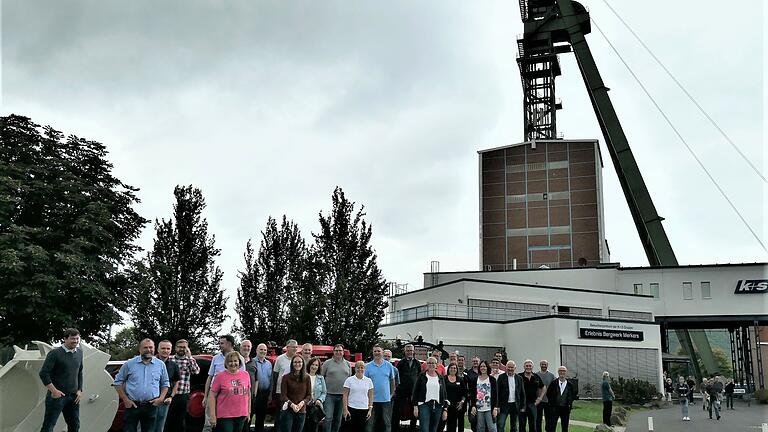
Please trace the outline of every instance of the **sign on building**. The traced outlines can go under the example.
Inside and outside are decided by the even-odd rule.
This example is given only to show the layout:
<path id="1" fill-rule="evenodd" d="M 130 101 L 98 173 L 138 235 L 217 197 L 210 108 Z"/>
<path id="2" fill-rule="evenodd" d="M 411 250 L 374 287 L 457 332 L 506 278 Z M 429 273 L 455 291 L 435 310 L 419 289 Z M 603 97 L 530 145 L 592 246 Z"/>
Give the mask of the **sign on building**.
<path id="1" fill-rule="evenodd" d="M 590 339 L 616 340 L 629 341 L 644 341 L 644 332 L 631 324 L 617 323 L 608 323 L 604 322 L 579 320 L 579 338 Z"/>
<path id="2" fill-rule="evenodd" d="M 762 294 L 768 292 L 768 280 L 763 279 L 761 280 L 739 280 L 735 289 L 734 294 Z"/>

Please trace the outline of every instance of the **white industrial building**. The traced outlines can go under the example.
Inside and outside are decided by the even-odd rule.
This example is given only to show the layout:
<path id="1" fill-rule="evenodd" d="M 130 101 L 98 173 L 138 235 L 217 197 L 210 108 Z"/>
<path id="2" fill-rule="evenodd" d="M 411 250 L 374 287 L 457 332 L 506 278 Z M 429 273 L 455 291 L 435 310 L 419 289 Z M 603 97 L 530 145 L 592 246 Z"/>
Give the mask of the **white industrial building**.
<path id="1" fill-rule="evenodd" d="M 583 268 L 425 273 L 424 288 L 391 296 L 386 317 L 380 328 L 386 339 L 411 339 L 421 334 L 425 340 L 444 343 L 450 350 L 457 349 L 468 357 L 476 354 L 488 360 L 496 350 L 504 349 L 509 359 L 516 360 L 521 371 L 524 359 L 547 359 L 553 367 L 565 363 L 571 377 L 579 378 L 581 394 L 599 384 L 601 371 L 608 370 L 615 377 L 638 377 L 657 384 L 661 389 L 662 371 L 662 356 L 667 330 L 742 327 L 751 335 L 745 348 L 751 355 L 750 371 L 757 386 L 764 387 L 760 334 L 768 322 L 768 282 L 768 264 L 757 263 L 668 267 L 622 267 L 612 264 Z"/>

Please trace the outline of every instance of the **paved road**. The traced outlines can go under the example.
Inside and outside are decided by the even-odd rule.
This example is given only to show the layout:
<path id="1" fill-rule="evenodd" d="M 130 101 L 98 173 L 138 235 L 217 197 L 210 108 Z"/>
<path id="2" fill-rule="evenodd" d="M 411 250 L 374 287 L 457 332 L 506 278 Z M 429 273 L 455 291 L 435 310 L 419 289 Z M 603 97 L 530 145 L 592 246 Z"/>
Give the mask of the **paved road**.
<path id="1" fill-rule="evenodd" d="M 710 420 L 707 412 L 702 409 L 701 403 L 697 401 L 696 405 L 689 407 L 689 414 L 691 421 L 681 422 L 681 411 L 678 404 L 669 409 L 645 411 L 632 414 L 626 432 L 648 432 L 648 417 L 652 416 L 654 420 L 654 431 L 658 432 L 677 431 L 716 432 L 761 432 L 761 423 L 768 423 L 768 405 L 758 405 L 753 402 L 750 408 L 740 401 L 736 401 L 735 410 L 722 410 L 720 421 Z"/>

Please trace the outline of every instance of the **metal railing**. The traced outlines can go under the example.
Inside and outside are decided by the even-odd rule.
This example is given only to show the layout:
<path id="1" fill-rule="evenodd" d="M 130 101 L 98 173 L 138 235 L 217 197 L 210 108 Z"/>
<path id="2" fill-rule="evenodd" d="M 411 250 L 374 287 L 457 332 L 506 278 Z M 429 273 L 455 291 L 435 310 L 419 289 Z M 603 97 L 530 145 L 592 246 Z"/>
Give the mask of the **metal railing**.
<path id="1" fill-rule="evenodd" d="M 382 324 L 393 324 L 414 321 L 431 318 L 449 318 L 466 320 L 491 321 L 503 322 L 508 321 L 542 316 L 557 315 L 552 311 L 530 310 L 486 307 L 439 303 L 428 303 L 421 306 L 386 313 Z M 558 315 L 588 318 L 602 317 L 603 313 L 597 314 L 591 309 L 574 307 L 567 312 L 563 311 L 557 314 Z M 634 316 L 633 319 L 652 320 L 652 316 Z M 638 315 L 643 314 L 642 312 L 637 312 Z"/>

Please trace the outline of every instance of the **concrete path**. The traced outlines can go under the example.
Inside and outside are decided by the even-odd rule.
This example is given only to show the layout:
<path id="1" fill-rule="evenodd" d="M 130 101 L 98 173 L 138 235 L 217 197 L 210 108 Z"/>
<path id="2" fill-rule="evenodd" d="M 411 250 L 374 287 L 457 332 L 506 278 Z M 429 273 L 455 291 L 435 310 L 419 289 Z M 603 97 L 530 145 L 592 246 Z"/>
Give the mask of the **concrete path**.
<path id="1" fill-rule="evenodd" d="M 593 429 L 598 424 L 582 421 L 574 420 L 570 420 L 568 425 L 574 425 L 586 427 Z M 626 428 L 621 426 L 613 426 L 613 430 L 616 432 L 625 432 Z"/>
<path id="2" fill-rule="evenodd" d="M 648 432 L 648 417 L 653 417 L 654 431 L 658 432 L 675 431 L 718 432 L 761 432 L 761 425 L 768 422 L 768 405 L 758 405 L 754 403 L 749 407 L 744 403 L 737 400 L 735 406 L 735 410 L 722 410 L 720 422 L 714 419 L 710 420 L 707 412 L 703 410 L 700 401 L 695 405 L 689 407 L 689 414 L 691 421 L 681 421 L 681 410 L 679 405 L 675 405 L 671 408 L 666 409 L 642 411 L 634 413 L 630 412 L 630 419 L 627 428 L 627 432 Z"/>

